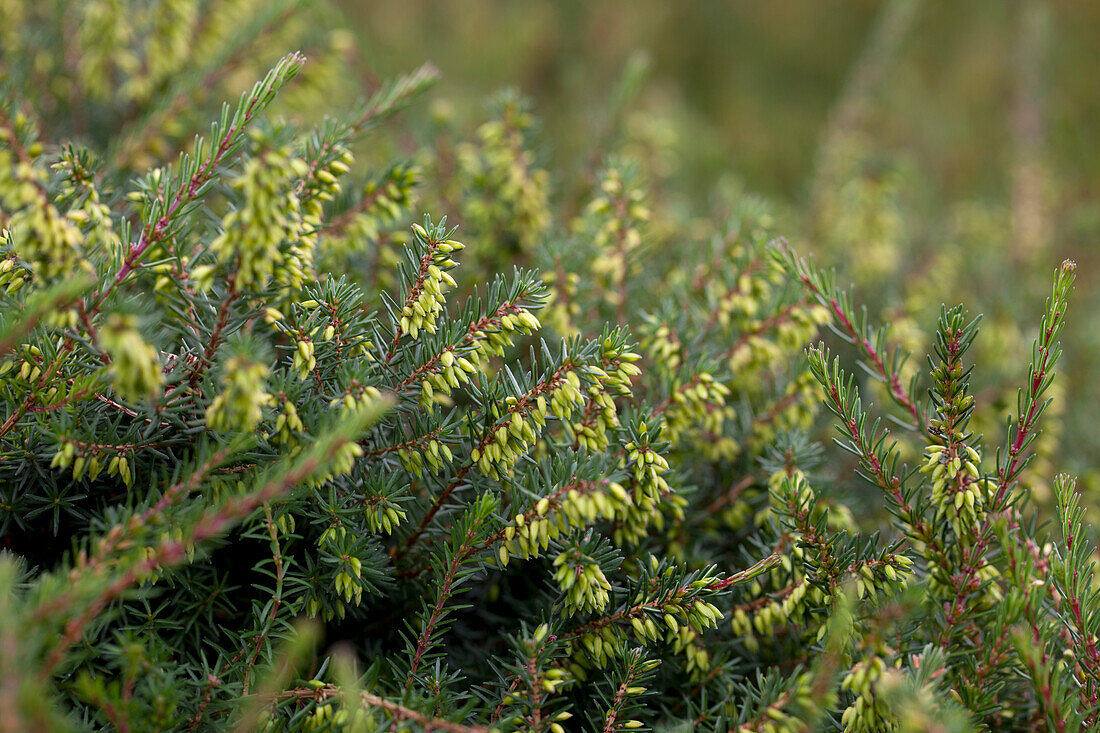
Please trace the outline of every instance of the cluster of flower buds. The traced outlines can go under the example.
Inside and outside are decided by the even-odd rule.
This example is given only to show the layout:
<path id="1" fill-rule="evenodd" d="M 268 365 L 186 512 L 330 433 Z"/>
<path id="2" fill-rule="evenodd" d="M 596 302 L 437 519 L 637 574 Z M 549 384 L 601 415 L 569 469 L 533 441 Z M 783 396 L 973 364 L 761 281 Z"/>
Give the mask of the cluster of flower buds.
<path id="1" fill-rule="evenodd" d="M 603 668 L 621 655 L 624 639 L 619 635 L 613 624 L 605 624 L 580 635 L 572 646 L 574 664 L 570 666 L 570 670 L 577 679 L 583 680 L 586 673 L 582 671 L 578 673 L 577 669 L 592 668 Z"/>
<path id="2" fill-rule="evenodd" d="M 711 664 L 710 655 L 695 629 L 686 625 L 670 631 L 668 640 L 672 645 L 673 652 L 685 656 L 685 671 L 693 680 L 697 680 L 710 669 Z M 665 616 L 666 620 L 675 617 Z"/>
<path id="3" fill-rule="evenodd" d="M 748 450 L 756 452 L 773 443 L 778 434 L 795 430 L 809 430 L 819 409 L 818 387 L 812 375 L 807 372 L 791 379 L 787 384 L 782 394 L 769 404 L 758 409 L 753 424 L 752 435 Z"/>
<path id="4" fill-rule="evenodd" d="M 333 408 L 339 408 L 344 415 L 348 415 L 382 398 L 382 394 L 380 390 L 372 386 L 359 384 L 358 380 L 352 379 L 349 384 L 344 394 L 330 401 L 329 406 Z"/>
<path id="5" fill-rule="evenodd" d="M 740 637 L 748 650 L 756 650 L 759 646 L 759 638 L 772 636 L 776 629 L 789 625 L 802 625 L 810 620 L 809 610 L 824 600 L 820 589 L 810 584 L 807 578 L 803 577 L 793 583 L 788 592 L 758 608 L 753 609 L 741 607 L 735 608 L 732 614 L 731 627 L 733 634 Z"/>
<path id="6" fill-rule="evenodd" d="M 364 449 L 356 442 L 352 440 L 346 440 L 336 447 L 335 451 L 328 459 L 328 469 L 312 475 L 303 482 L 307 486 L 316 487 L 322 485 L 336 476 L 349 474 L 355 466 L 356 461 L 364 455 Z"/>
<path id="7" fill-rule="evenodd" d="M 983 561 L 982 565 L 974 573 L 977 582 L 981 584 L 981 592 L 974 597 L 973 603 L 977 606 L 986 609 L 990 608 L 1004 600 L 1004 593 L 1001 586 L 1001 574 L 997 567 L 987 561 Z M 959 574 L 952 575 L 946 570 L 934 565 L 928 577 L 929 591 L 934 597 L 944 599 L 953 599 L 957 592 L 953 582 L 959 578 Z"/>
<path id="8" fill-rule="evenodd" d="M 567 336 L 573 336 L 580 331 L 573 325 L 574 319 L 581 313 L 581 304 L 575 300 L 581 276 L 576 273 L 559 273 L 551 270 L 541 274 L 544 282 L 549 286 L 550 296 L 543 308 L 543 318 L 555 332 Z"/>
<path id="9" fill-rule="evenodd" d="M 418 243 L 426 252 L 421 259 L 421 269 L 407 297 L 400 316 L 401 331 L 417 339 L 421 330 L 431 333 L 436 333 L 436 320 L 446 302 L 443 290 L 448 287 L 453 288 L 458 286 L 448 271 L 459 265 L 450 255 L 464 249 L 465 245 L 455 240 L 436 241 L 422 225 L 414 224 L 412 228 Z"/>
<path id="10" fill-rule="evenodd" d="M 601 611 L 606 607 L 609 597 L 610 584 L 598 562 L 576 549 L 563 551 L 553 562 L 555 569 L 554 578 L 565 595 L 565 605 L 567 612 L 571 614 Z"/>
<path id="11" fill-rule="evenodd" d="M 670 598 L 648 598 L 641 591 L 634 600 L 634 606 L 626 615 L 635 638 L 646 645 L 672 644 L 675 653 L 683 653 L 692 672 L 702 672 L 709 668 L 709 656 L 705 648 L 698 643 L 698 633 L 709 628 L 715 628 L 723 616 L 721 610 L 698 595 L 697 591 L 706 585 L 705 581 L 697 581 L 691 586 L 677 590 Z M 616 632 L 623 628 L 620 624 L 602 624 L 600 628 L 589 632 L 581 637 L 581 646 L 575 650 L 581 653 L 575 660 L 581 667 L 603 666 L 618 647 Z M 650 558 L 655 570 L 657 565 L 656 558 Z M 669 567 L 665 573 L 675 573 L 675 568 Z"/>
<path id="12" fill-rule="evenodd" d="M 516 335 L 529 335 L 541 328 L 541 323 L 530 311 L 506 302 L 493 316 L 478 322 L 478 326 L 471 330 L 462 346 L 448 346 L 422 368 L 424 377 L 420 383 L 420 404 L 429 409 L 444 396 L 449 396 L 453 390 L 470 381 L 472 377 L 490 357 L 503 354 L 512 344 L 512 338 Z"/>
<path id="13" fill-rule="evenodd" d="M 507 397 L 509 410 L 507 416 L 495 424 L 483 441 L 471 451 L 471 458 L 483 474 L 492 477 L 497 477 L 508 473 L 512 467 L 537 439 L 536 427 L 544 426 L 546 417 L 537 404 L 526 416 L 523 410 L 517 408 L 518 400 L 514 397 Z"/>
<path id="14" fill-rule="evenodd" d="M 538 500 L 531 512 L 516 515 L 512 523 L 505 527 L 504 539 L 497 553 L 502 564 L 506 566 L 512 554 L 525 559 L 535 557 L 548 547 L 550 541 L 571 529 L 586 526 L 599 519 L 612 520 L 623 515 L 624 510 L 631 502 L 628 492 L 619 483 L 608 481 L 584 483 L 557 494 L 554 498 L 544 497 Z"/>
<path id="15" fill-rule="evenodd" d="M 418 476 L 422 475 L 425 465 L 432 471 L 438 472 L 453 462 L 454 457 L 450 448 L 445 442 L 433 438 L 420 443 L 402 445 L 396 451 L 404 468 Z"/>
<path id="16" fill-rule="evenodd" d="M 963 443 L 958 443 L 949 448 L 934 444 L 927 447 L 925 462 L 920 471 L 931 475 L 932 487 L 932 499 L 937 509 L 937 519 L 948 518 L 958 534 L 964 534 L 964 527 L 974 527 L 984 516 L 984 506 L 996 488 L 996 480 L 982 475 L 980 469 L 981 457 L 976 449 Z"/>
<path id="17" fill-rule="evenodd" d="M 535 166 L 535 157 L 524 138 L 534 121 L 526 101 L 507 91 L 496 101 L 497 111 L 495 118 L 484 123 L 478 129 L 479 144 L 467 143 L 457 145 L 456 156 L 458 165 L 466 179 L 478 182 L 481 195 L 467 199 L 464 215 L 475 230 L 490 231 L 502 225 L 507 227 L 522 250 L 529 251 L 540 240 L 550 224 L 551 214 L 549 203 L 549 173 Z"/>
<path id="18" fill-rule="evenodd" d="M 677 631 L 675 622 L 676 616 L 680 616 L 680 626 L 686 625 L 697 631 L 701 631 L 705 628 L 716 628 L 724 615 L 717 606 L 702 599 L 689 597 L 683 598 L 684 592 L 682 588 L 676 597 L 669 602 L 662 605 L 661 610 L 664 614 L 664 623 L 668 625 L 673 632 Z"/>
<path id="19" fill-rule="evenodd" d="M 744 329 L 758 313 L 761 303 L 768 303 L 773 287 L 767 271 L 746 267 L 741 270 L 732 286 L 718 297 L 714 312 L 714 316 L 723 328 L 733 325 Z M 731 253 L 731 259 L 736 259 L 740 253 Z"/>
<path id="20" fill-rule="evenodd" d="M 58 449 L 51 462 L 51 467 L 71 468 L 74 479 L 79 480 L 86 476 L 93 481 L 106 468 L 108 475 L 120 477 L 126 486 L 132 486 L 133 478 L 128 457 L 129 447 L 116 449 L 112 446 L 91 445 L 79 443 L 62 437 Z M 105 454 L 111 454 L 109 459 Z"/>
<path id="21" fill-rule="evenodd" d="M 603 339 L 602 367 L 586 367 L 585 372 L 593 381 L 587 389 L 587 401 L 580 420 L 566 424 L 568 431 L 578 447 L 595 452 L 606 450 L 610 443 L 611 431 L 620 425 L 614 398 L 618 396 L 629 396 L 631 389 L 631 379 L 642 372 L 634 362 L 640 359 L 640 355 L 615 342 L 611 337 Z"/>
<path id="22" fill-rule="evenodd" d="M 479 445 L 472 450 L 471 459 L 485 475 L 493 477 L 508 473 L 516 462 L 537 439 L 539 430 L 544 426 L 550 413 L 563 421 L 584 404 L 581 381 L 576 368 L 563 366 L 557 373 L 521 398 L 510 396 L 505 399 L 506 412 L 497 421 Z"/>
<path id="23" fill-rule="evenodd" d="M 727 418 L 733 416 L 732 411 L 723 409 L 730 392 L 729 388 L 714 379 L 710 372 L 699 372 L 690 382 L 673 390 L 670 396 L 670 402 L 664 413 L 665 421 L 665 435 L 673 446 L 678 445 L 683 436 L 690 431 L 699 431 L 708 435 L 721 436 L 726 432 L 723 424 Z"/>
<path id="24" fill-rule="evenodd" d="M 595 668 L 605 668 L 613 661 L 623 656 L 629 640 L 624 627 L 615 623 L 600 622 L 571 641 L 567 648 L 572 661 L 568 666 L 569 671 L 576 680 L 584 681 L 587 677 L 587 670 Z M 658 629 L 657 633 L 652 637 L 654 641 L 663 642 L 665 635 Z M 651 669 L 660 663 L 658 659 L 650 660 Z"/>
<path id="25" fill-rule="evenodd" d="M 430 410 L 437 400 L 437 395 L 450 395 L 453 390 L 468 382 L 478 370 L 477 364 L 480 359 L 480 353 L 477 349 L 469 350 L 468 356 L 458 355 L 454 347 L 446 347 L 426 369 L 427 375 L 420 383 L 420 404 Z"/>
<path id="26" fill-rule="evenodd" d="M 778 314 L 755 320 L 746 325 L 734 347 L 727 352 L 728 366 L 735 379 L 730 386 L 736 389 L 745 388 L 751 390 L 762 371 L 770 371 L 785 363 L 791 353 L 800 349 L 813 339 L 820 326 L 828 322 L 830 317 L 828 311 L 817 305 L 796 305 L 786 308 Z"/>
<path id="27" fill-rule="evenodd" d="M 301 197 L 301 219 L 302 225 L 297 237 L 288 242 L 284 270 L 288 276 L 279 281 L 290 286 L 297 291 L 307 278 L 312 267 L 320 233 L 325 221 L 324 203 L 334 200 L 341 190 L 339 178 L 348 172 L 354 160 L 352 153 L 343 145 L 338 144 L 325 156 L 325 160 L 314 167 L 312 176 L 305 179 Z"/>
<path id="28" fill-rule="evenodd" d="M 380 497 L 373 499 L 367 499 L 363 517 L 370 532 L 388 534 L 406 518 L 405 510 L 398 504 L 384 497 Z"/>
<path id="29" fill-rule="evenodd" d="M 357 582 L 361 577 L 361 561 L 356 557 L 348 557 L 345 563 L 345 569 L 338 574 L 334 582 L 337 593 L 342 594 L 345 604 L 354 602 L 357 607 L 361 602 L 363 586 Z"/>
<path id="30" fill-rule="evenodd" d="M 324 212 L 319 204 L 332 201 L 341 189 L 339 178 L 348 172 L 354 162 L 354 156 L 348 148 L 341 144 L 336 144 L 328 152 L 325 160 L 313 168 L 313 175 L 304 181 L 302 200 L 316 204 L 316 208 L 307 212 L 307 216 L 314 215 L 319 216 Z M 321 224 L 319 218 L 317 224 Z"/>
<path id="31" fill-rule="evenodd" d="M 627 459 L 627 464 L 631 469 L 634 480 L 634 488 L 633 499 L 636 504 L 640 504 L 647 500 L 654 500 L 660 495 L 669 491 L 668 485 L 661 475 L 669 469 L 668 461 L 659 453 L 647 445 L 630 441 L 624 445 Z M 648 433 L 646 424 L 642 424 L 639 429 L 639 433 L 644 436 Z"/>
<path id="32" fill-rule="evenodd" d="M 686 645 L 694 636 L 685 636 L 686 631 L 696 632 L 711 628 L 715 628 L 723 616 L 722 611 L 712 604 L 700 598 L 681 598 L 672 599 L 665 603 L 646 604 L 639 608 L 648 613 L 643 620 L 636 624 L 637 618 L 632 619 L 632 627 L 640 640 L 658 642 L 664 639 L 675 644 L 678 639 Z M 653 622 L 654 615 L 662 621 L 667 630 L 662 629 L 660 634 L 653 631 L 661 627 Z"/>
<path id="33" fill-rule="evenodd" d="M 529 519 L 525 514 L 517 514 L 512 523 L 505 528 L 505 539 L 498 550 L 498 556 L 502 566 L 506 566 L 511 555 L 517 555 L 523 558 L 537 557 L 540 552 L 548 547 L 550 541 L 566 530 L 565 512 L 557 512 L 551 517 L 545 517 L 549 507 L 549 499 L 543 498 L 536 503 L 535 516 Z"/>
<path id="34" fill-rule="evenodd" d="M 263 290 L 272 280 L 297 290 L 307 278 L 312 265 L 312 247 L 302 243 L 311 229 L 304 221 L 301 201 L 296 190 L 298 181 L 309 173 L 309 165 L 285 148 L 266 150 L 247 161 L 232 185 L 242 196 L 242 206 L 229 211 L 222 219 L 222 234 L 211 243 L 211 249 L 220 261 L 234 263 L 236 288 Z M 193 268 L 192 275 L 197 284 L 210 282 L 210 265 Z"/>
<path id="35" fill-rule="evenodd" d="M 845 676 L 841 684 L 841 689 L 850 692 L 856 696 L 855 701 L 841 713 L 845 730 L 854 733 L 877 733 L 878 731 L 891 730 L 895 727 L 896 721 L 888 708 L 875 693 L 878 682 L 886 672 L 886 666 L 881 657 L 875 655 L 859 662 L 852 667 Z"/>
<path id="36" fill-rule="evenodd" d="M 91 266 L 83 256 L 84 237 L 77 223 L 88 219 L 89 214 L 77 208 L 70 215 L 62 215 L 51 201 L 46 191 L 47 174 L 36 164 L 44 149 L 38 142 L 31 143 L 24 148 L 26 158 L 22 159 L 14 152 L 24 139 L 34 136 L 33 123 L 23 112 L 16 112 L 9 125 L 6 117 L 0 113 L 0 207 L 10 216 L 5 223 L 9 230 L 6 240 L 35 275 L 48 280 L 63 276 L 70 276 L 77 268 L 91 272 Z"/>
<path id="37" fill-rule="evenodd" d="M 339 563 L 339 571 L 333 581 L 336 597 L 329 596 L 323 599 L 311 593 L 305 604 L 305 612 L 312 617 L 320 616 L 326 621 L 336 617 L 345 618 L 347 604 L 360 605 L 364 584 L 362 580 L 362 561 L 351 552 L 348 547 L 354 539 L 345 526 L 331 525 L 322 532 L 317 542 L 318 549 L 330 558 L 336 558 Z"/>
<path id="38" fill-rule="evenodd" d="M 14 255 L 9 255 L 0 260 L 0 287 L 9 295 L 13 295 L 21 290 L 32 277 L 30 270 L 20 265 Z M 0 230 L 0 247 L 10 250 L 10 230 Z"/>
<path id="39" fill-rule="evenodd" d="M 527 309 L 512 305 L 498 309 L 498 317 L 490 319 L 481 327 L 469 333 L 475 348 L 481 358 L 487 358 L 495 356 L 504 356 L 505 352 L 513 345 L 513 338 L 517 335 L 528 335 L 537 331 L 542 327 L 539 319 Z"/>
<path id="40" fill-rule="evenodd" d="M 882 592 L 892 592 L 906 585 L 908 577 L 912 573 L 913 561 L 905 555 L 892 553 L 887 555 L 881 560 L 871 560 L 860 563 L 858 572 L 855 577 L 857 595 L 860 599 L 867 597 L 874 599 Z"/>
<path id="41" fill-rule="evenodd" d="M 576 443 L 581 449 L 597 452 L 606 450 L 610 442 L 609 431 L 619 425 L 617 411 L 613 398 L 598 385 L 588 387 L 588 400 L 581 420 L 566 425 Z"/>
<path id="42" fill-rule="evenodd" d="M 134 401 L 150 398 L 159 391 L 164 381 L 164 377 L 156 349 L 144 341 L 137 329 L 137 317 L 112 314 L 99 332 L 99 343 L 110 358 L 109 370 L 116 393 L 123 398 Z"/>
<path id="43" fill-rule="evenodd" d="M 367 182 L 362 189 L 362 197 L 353 220 L 348 224 L 349 246 L 355 246 L 355 241 L 362 243 L 376 243 L 380 237 L 383 225 L 398 220 L 415 204 L 417 187 L 420 185 L 422 173 L 419 167 L 402 164 L 397 164 L 376 180 Z"/>
<path id="44" fill-rule="evenodd" d="M 293 368 L 299 379 L 306 380 L 311 372 L 315 369 L 316 365 L 315 350 L 315 344 L 308 336 L 300 335 L 296 341 L 293 360 Z"/>
<path id="45" fill-rule="evenodd" d="M 624 444 L 624 464 L 632 479 L 629 491 L 631 502 L 625 511 L 624 521 L 616 530 L 614 535 L 617 543 L 641 537 L 650 521 L 660 517 L 660 504 L 672 491 L 663 475 L 670 469 L 666 459 L 650 445 L 648 427 L 645 423 L 640 423 L 635 439 Z M 671 506 L 676 513 L 682 512 L 682 503 L 674 502 Z M 673 495 L 673 499 L 683 499 Z"/>
<path id="46" fill-rule="evenodd" d="M 263 408 L 274 402 L 272 396 L 265 389 L 265 383 L 269 370 L 267 366 L 240 356 L 233 356 L 226 363 L 223 379 L 223 391 L 216 396 L 207 409 L 206 418 L 208 428 L 212 430 L 247 432 L 253 430 L 262 418 Z"/>
<path id="47" fill-rule="evenodd" d="M 640 354 L 622 345 L 617 345 L 614 339 L 608 337 L 603 340 L 602 345 L 601 363 L 605 372 L 604 381 L 609 392 L 616 396 L 626 396 L 630 394 L 633 378 L 641 374 L 641 369 L 636 363 L 642 358 Z"/>
<path id="48" fill-rule="evenodd" d="M 367 731 L 384 729 L 385 724 L 374 717 L 366 706 L 350 707 L 339 707 L 333 702 L 327 701 L 316 706 L 311 714 L 305 717 L 303 723 L 305 729 L 313 731 L 356 730 L 362 730 Z M 264 730 L 276 730 L 274 724 L 276 719 L 272 718 L 270 727 Z"/>
<path id="49" fill-rule="evenodd" d="M 650 362 L 670 372 L 675 372 L 683 364 L 683 345 L 667 323 L 654 324 L 650 323 L 641 342 L 649 357 Z"/>
<path id="50" fill-rule="evenodd" d="M 274 427 L 268 438 L 270 440 L 281 445 L 296 445 L 298 440 L 297 436 L 303 432 L 305 428 L 294 403 L 284 395 L 280 396 L 280 411 L 275 420 Z"/>
<path id="51" fill-rule="evenodd" d="M 114 228 L 111 207 L 102 202 L 100 194 L 95 185 L 95 176 L 88 166 L 82 150 L 73 146 L 65 146 L 61 152 L 59 161 L 51 166 L 63 174 L 59 192 L 56 198 L 57 202 L 71 202 L 71 207 L 65 215 L 68 219 L 82 229 L 85 237 L 85 246 L 87 251 L 97 250 L 115 252 L 122 243 Z"/>
<path id="52" fill-rule="evenodd" d="M 687 505 L 687 499 L 673 492 L 669 489 L 667 493 L 652 501 L 647 500 L 641 504 L 633 502 L 624 506 L 618 518 L 618 522 L 612 532 L 612 538 L 615 543 L 621 545 L 640 541 L 649 531 L 650 524 L 658 530 L 663 529 L 666 513 L 674 520 L 681 520 L 684 515 L 684 509 Z"/>
<path id="53" fill-rule="evenodd" d="M 22 358 L 18 361 L 7 358 L 0 362 L 0 376 L 6 375 L 19 363 L 18 379 L 29 383 L 36 383 L 41 376 L 43 370 L 39 365 L 42 355 L 42 350 L 32 344 L 25 344 L 21 346 Z M 48 395 L 51 400 L 53 395 Z"/>
<path id="54" fill-rule="evenodd" d="M 544 418 L 547 411 L 562 420 L 568 419 L 574 411 L 580 409 L 584 403 L 581 380 L 577 369 L 570 369 L 561 374 L 562 378 L 549 391 L 548 409 L 544 401 L 538 401 L 538 411 Z M 582 367 L 583 371 L 587 374 L 592 374 L 595 367 Z"/>
<path id="55" fill-rule="evenodd" d="M 682 623 L 689 625 L 693 629 L 700 630 L 715 628 L 724 615 L 720 609 L 697 595 L 698 590 L 707 588 L 710 581 L 704 579 L 694 580 L 690 586 L 678 590 L 672 600 L 661 607 L 665 615 L 664 622 L 675 631 L 675 625 L 670 617 L 678 614 Z"/>
<path id="56" fill-rule="evenodd" d="M 605 295 L 612 305 L 620 306 L 621 288 L 633 259 L 633 253 L 640 246 L 642 239 L 641 228 L 650 219 L 650 211 L 645 202 L 646 194 L 635 167 L 614 160 L 602 174 L 598 193 L 588 206 L 584 217 L 594 227 L 593 240 L 599 253 L 591 264 L 592 270 L 606 285 Z"/>

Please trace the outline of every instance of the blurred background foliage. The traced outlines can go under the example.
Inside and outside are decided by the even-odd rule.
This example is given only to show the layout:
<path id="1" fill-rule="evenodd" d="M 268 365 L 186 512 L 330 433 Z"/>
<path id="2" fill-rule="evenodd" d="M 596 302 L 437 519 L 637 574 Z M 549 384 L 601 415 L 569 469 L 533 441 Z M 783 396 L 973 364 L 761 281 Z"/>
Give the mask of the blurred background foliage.
<path id="1" fill-rule="evenodd" d="M 977 349 L 979 398 L 1002 416 L 1012 411 L 1051 269 L 1067 256 L 1078 260 L 1082 278 L 1070 319 L 1063 379 L 1053 409 L 1064 421 L 1046 435 L 1046 462 L 1034 475 L 1054 469 L 1091 473 L 1100 432 L 1093 407 L 1100 398 L 1100 332 L 1093 324 L 1100 302 L 1094 293 L 1100 259 L 1094 252 L 1100 229 L 1100 100 L 1094 73 L 1100 62 L 1100 4 L 1086 0 L 978 0 L 962 3 L 909 0 L 775 3 L 627 0 L 594 3 L 486 0 L 444 4 L 420 0 L 362 3 L 345 0 L 342 7 L 359 51 L 354 65 L 366 84 L 431 60 L 443 74 L 428 106 L 434 121 L 472 130 L 489 115 L 484 99 L 502 87 L 515 87 L 532 100 L 532 112 L 541 123 L 533 142 L 540 164 L 550 172 L 552 201 L 575 199 L 616 135 L 648 146 L 651 185 L 679 216 L 710 217 L 743 191 L 766 196 L 777 215 L 777 227 L 796 247 L 838 267 L 875 318 L 891 320 L 899 342 L 923 355 L 941 301 L 963 300 L 986 321 Z M 978 431 L 1001 435 L 1004 424 L 978 423 Z"/>
<path id="2" fill-rule="evenodd" d="M 1095 142 L 1100 125 L 1100 99 L 1092 72 L 1100 58 L 1100 6 L 1087 0 L 1054 2 L 983 0 L 963 3 L 855 0 L 827 3 L 799 0 L 776 3 L 623 0 L 592 3 L 485 0 L 448 4 L 415 0 L 399 3 L 345 3 L 345 10 L 375 73 L 386 77 L 431 58 L 444 74 L 436 93 L 468 106 L 503 86 L 516 86 L 533 99 L 555 149 L 567 155 L 587 146 L 594 117 L 630 56 L 642 49 L 653 64 L 643 106 L 676 121 L 683 133 L 678 149 L 684 178 L 694 193 L 706 192 L 715 180 L 733 173 L 751 182 L 753 190 L 798 202 L 806 198 L 824 128 L 843 100 L 850 80 L 884 14 L 907 15 L 893 46 L 875 60 L 877 81 L 858 123 L 880 149 L 917 159 L 931 188 L 945 200 L 1006 194 L 1011 171 L 1012 99 L 1019 86 L 1022 37 L 1034 31 L 1020 26 L 1042 25 L 1038 66 L 1046 123 L 1049 161 L 1075 200 L 1094 195 L 1100 154 Z"/>

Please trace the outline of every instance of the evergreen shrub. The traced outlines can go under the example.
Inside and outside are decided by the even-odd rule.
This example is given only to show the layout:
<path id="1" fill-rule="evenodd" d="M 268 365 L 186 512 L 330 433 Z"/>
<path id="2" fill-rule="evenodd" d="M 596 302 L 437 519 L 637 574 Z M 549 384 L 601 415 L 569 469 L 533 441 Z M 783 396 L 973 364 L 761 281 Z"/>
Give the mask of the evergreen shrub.
<path id="1" fill-rule="evenodd" d="M 1043 524 L 1023 479 L 1051 387 L 1076 266 L 1059 267 L 1004 440 L 974 434 L 970 359 L 980 323 L 960 306 L 942 307 L 926 368 L 908 371 L 886 328 L 872 325 L 832 275 L 799 258 L 776 234 L 767 203 L 746 194 L 717 202 L 713 224 L 689 216 L 664 193 L 658 144 L 630 132 L 609 132 L 597 161 L 555 195 L 528 102 L 502 93 L 473 134 L 436 109 L 432 141 L 381 164 L 357 165 L 358 152 L 407 129 L 397 114 L 435 80 L 430 66 L 378 86 L 357 109 L 320 120 L 311 112 L 327 75 L 312 78 L 315 94 L 278 108 L 309 62 L 291 52 L 194 136 L 208 94 L 227 92 L 277 38 L 348 52 L 341 34 L 315 37 L 290 5 L 160 3 L 93 2 L 67 8 L 7 1 L 0 71 L 0 397 L 0 730 L 872 731 L 1094 729 L 1100 659 L 1091 555 L 1073 478 L 1053 477 L 1058 521 Z M 847 507 L 844 477 L 853 471 L 876 490 L 884 512 Z M 859 356 L 860 373 L 832 354 L 844 341 Z M 839 447 L 819 443 L 831 412 Z M 869 405 L 868 388 L 889 404 Z"/>

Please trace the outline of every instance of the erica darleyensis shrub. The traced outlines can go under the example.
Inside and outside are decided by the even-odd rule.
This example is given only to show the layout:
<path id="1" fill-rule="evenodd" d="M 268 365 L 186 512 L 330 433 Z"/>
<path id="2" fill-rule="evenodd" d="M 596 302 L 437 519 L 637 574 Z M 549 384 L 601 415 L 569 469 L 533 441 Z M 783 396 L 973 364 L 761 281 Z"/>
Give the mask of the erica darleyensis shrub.
<path id="1" fill-rule="evenodd" d="M 1100 666 L 1090 548 L 1072 478 L 1054 477 L 1058 521 L 1045 525 L 1028 503 L 1027 467 L 1055 369 L 1076 266 L 1060 266 L 1005 437 L 973 434 L 969 352 L 980 323 L 960 306 L 942 308 L 927 363 L 903 380 L 904 356 L 834 280 L 777 239 L 767 204 L 747 195 L 717 205 L 709 224 L 668 203 L 652 145 L 615 132 L 587 171 L 556 194 L 529 104 L 514 92 L 498 96 L 473 132 L 437 113 L 435 138 L 383 163 L 360 164 L 360 152 L 407 123 L 396 115 L 435 81 L 431 66 L 376 86 L 362 103 L 318 120 L 307 97 L 278 107 L 304 75 L 315 90 L 342 83 L 329 53 L 312 79 L 305 55 L 291 52 L 206 123 L 191 119 L 210 93 L 229 90 L 276 39 L 350 54 L 342 35 L 313 36 L 293 5 L 212 4 L 91 2 L 82 8 L 9 2 L 0 88 L 0 533 L 0 730 L 874 731 L 1088 729 L 1095 726 Z M 850 471 L 875 487 L 882 511 L 852 512 L 842 499 Z M 832 355 L 840 347 L 859 356 L 861 373 Z M 816 443 L 832 421 L 839 446 Z"/>

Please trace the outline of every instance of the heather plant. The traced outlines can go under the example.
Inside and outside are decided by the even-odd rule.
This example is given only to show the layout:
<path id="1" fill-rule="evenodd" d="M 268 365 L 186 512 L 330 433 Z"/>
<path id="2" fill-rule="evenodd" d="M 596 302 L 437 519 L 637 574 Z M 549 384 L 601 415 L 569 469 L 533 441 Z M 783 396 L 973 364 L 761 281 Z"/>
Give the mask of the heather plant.
<path id="1" fill-rule="evenodd" d="M 202 128 L 191 117 L 271 47 L 296 41 L 352 54 L 341 37 L 314 30 L 295 6 L 221 2 L 195 13 L 188 3 L 10 4 L 13 42 L 0 57 L 0 533 L 0 730 L 741 730 L 1090 730 L 1097 714 L 1096 595 L 1079 497 L 1069 476 L 1052 478 L 1058 520 L 1048 528 L 1030 503 L 1030 467 L 1051 388 L 1076 267 L 1068 260 L 1058 271 L 1004 444 L 976 434 L 971 372 L 979 322 L 959 306 L 941 308 L 927 368 L 909 369 L 886 328 L 873 325 L 831 273 L 800 259 L 775 233 L 776 216 L 761 198 L 721 197 L 705 220 L 669 202 L 658 136 L 613 125 L 639 69 L 628 68 L 584 175 L 555 192 L 532 106 L 514 91 L 497 95 L 473 130 L 434 109 L 431 141 L 395 157 L 388 135 L 417 140 L 399 114 L 435 81 L 431 66 L 373 86 L 364 102 L 317 119 L 316 90 L 344 83 L 329 55 L 303 101 L 292 92 L 313 62 L 290 52 Z M 846 503 L 851 469 L 875 490 L 889 521 L 857 517 Z M 881 412 L 823 338 L 846 340 L 889 407 Z M 817 444 L 820 404 L 836 419 L 842 451 Z M 161 35 L 167 56 L 155 59 L 147 40 Z M 187 44 L 186 27 L 212 45 Z M 77 37 L 64 59 L 50 51 Z"/>

